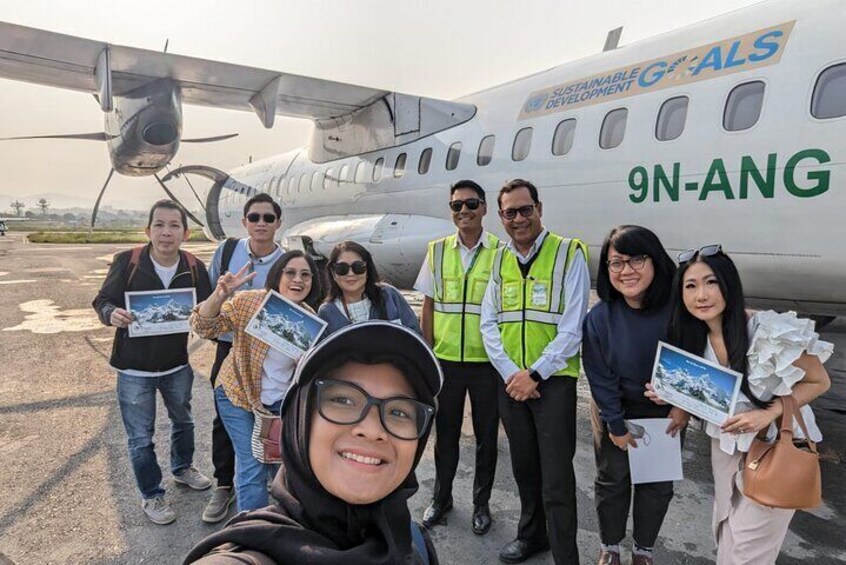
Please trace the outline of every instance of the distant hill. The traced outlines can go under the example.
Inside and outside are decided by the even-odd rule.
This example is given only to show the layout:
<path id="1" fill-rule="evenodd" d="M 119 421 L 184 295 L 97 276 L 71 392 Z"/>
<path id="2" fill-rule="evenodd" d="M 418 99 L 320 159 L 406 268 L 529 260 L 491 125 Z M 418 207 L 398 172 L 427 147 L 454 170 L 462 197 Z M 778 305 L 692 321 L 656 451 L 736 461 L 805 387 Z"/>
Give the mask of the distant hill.
<path id="1" fill-rule="evenodd" d="M 93 208 L 94 200 L 69 194 L 50 192 L 45 192 L 31 195 L 0 194 L 0 210 L 8 211 L 10 202 L 18 200 L 26 204 L 26 210 L 32 210 L 37 209 L 37 204 L 40 198 L 46 199 L 50 206 L 50 211 L 89 211 Z M 104 203 L 101 209 L 128 210 L 145 210 L 145 206 L 129 201 L 117 201 L 110 199 L 108 203 Z"/>

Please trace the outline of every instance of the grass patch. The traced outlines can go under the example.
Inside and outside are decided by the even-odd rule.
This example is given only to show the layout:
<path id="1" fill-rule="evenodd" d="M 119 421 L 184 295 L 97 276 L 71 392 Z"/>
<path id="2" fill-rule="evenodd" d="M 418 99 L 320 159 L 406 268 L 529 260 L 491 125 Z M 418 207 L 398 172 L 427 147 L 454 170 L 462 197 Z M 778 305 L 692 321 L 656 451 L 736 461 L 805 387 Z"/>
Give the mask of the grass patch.
<path id="1" fill-rule="evenodd" d="M 89 237 L 87 231 L 62 232 L 56 231 L 40 231 L 28 235 L 28 240 L 32 243 L 48 243 L 69 244 L 92 243 L 147 243 L 148 239 L 144 232 L 130 231 L 93 231 Z M 201 231 L 192 231 L 189 241 L 196 242 L 207 242 L 208 240 Z"/>

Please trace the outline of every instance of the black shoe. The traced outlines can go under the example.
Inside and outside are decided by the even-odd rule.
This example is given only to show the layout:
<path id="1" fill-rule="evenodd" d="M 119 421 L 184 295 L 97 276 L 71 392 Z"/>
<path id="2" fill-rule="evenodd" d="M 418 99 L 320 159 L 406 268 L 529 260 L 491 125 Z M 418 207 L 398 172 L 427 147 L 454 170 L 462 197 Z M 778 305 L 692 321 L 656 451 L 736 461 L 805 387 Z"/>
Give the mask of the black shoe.
<path id="1" fill-rule="evenodd" d="M 427 528 L 429 528 L 441 522 L 448 512 L 452 510 L 453 506 L 453 502 L 451 499 L 444 504 L 441 504 L 434 501 L 427 507 L 423 514 L 422 525 Z"/>
<path id="2" fill-rule="evenodd" d="M 527 542 L 519 539 L 515 539 L 503 547 L 498 555 L 501 562 L 509 564 L 514 564 L 523 562 L 535 554 L 549 550 L 549 542 L 545 539 L 542 543 L 536 544 L 530 544 Z"/>
<path id="3" fill-rule="evenodd" d="M 483 535 L 489 531 L 492 524 L 492 520 L 489 508 L 487 504 L 483 506 L 477 507 L 474 511 L 472 519 L 472 529 L 475 534 L 479 535 Z"/>

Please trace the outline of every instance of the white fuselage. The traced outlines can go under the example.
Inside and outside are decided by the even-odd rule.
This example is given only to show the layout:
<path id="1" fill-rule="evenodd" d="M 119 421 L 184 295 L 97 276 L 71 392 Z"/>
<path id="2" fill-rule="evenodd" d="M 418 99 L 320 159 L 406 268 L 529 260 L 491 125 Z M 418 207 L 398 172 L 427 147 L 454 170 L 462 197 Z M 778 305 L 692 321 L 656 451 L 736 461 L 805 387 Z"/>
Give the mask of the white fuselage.
<path id="1" fill-rule="evenodd" d="M 814 2 L 773 1 L 559 67 L 459 99 L 476 107 L 476 115 L 465 123 L 405 145 L 324 163 L 311 162 L 307 148 L 232 170 L 231 178 L 277 198 L 283 209 L 285 238 L 293 245 L 299 236 L 309 237 L 315 251 L 326 256 L 336 242 L 353 238 L 372 250 L 387 279 L 404 286 L 412 284 L 425 251 L 425 242 L 453 231 L 447 204 L 449 184 L 468 177 L 486 188 L 490 205 L 485 227 L 503 236 L 495 205 L 497 191 L 508 179 L 525 178 L 539 187 L 545 227 L 564 236 L 578 237 L 590 245 L 593 272 L 603 238 L 615 224 L 640 224 L 656 232 L 670 252 L 720 242 L 738 263 L 747 296 L 772 305 L 820 314 L 846 314 L 846 255 L 843 222 L 846 205 L 846 116 L 820 120 L 810 114 L 815 85 L 822 70 L 846 61 L 842 34 L 846 26 L 846 1 L 829 0 Z M 729 132 L 722 124 L 729 94 L 738 84 L 763 81 L 764 95 L 759 120 L 749 129 Z M 656 119 L 664 101 L 681 95 L 689 98 L 682 135 L 670 141 L 656 140 Z M 227 235 L 242 235 L 241 208 L 248 195 L 223 189 L 219 205 L 220 224 Z M 628 111 L 622 143 L 612 148 L 600 148 L 600 132 L 607 113 L 622 107 Z M 576 126 L 572 146 L 563 156 L 552 154 L 553 137 L 559 122 L 574 118 Z M 516 162 L 511 156 L 517 132 L 532 127 L 530 149 L 526 158 Z M 492 160 L 483 167 L 476 163 L 481 139 L 495 135 Z M 457 167 L 446 170 L 448 148 L 459 141 L 462 145 Z M 422 154 L 431 148 L 431 164 L 425 175 L 417 172 Z M 404 173 L 395 177 L 395 163 L 401 154 L 407 155 Z M 573 86 L 583 80 L 597 78 L 593 85 Z M 382 176 L 375 182 L 373 171 L 378 162 Z M 680 62 L 674 55 L 699 53 Z"/>

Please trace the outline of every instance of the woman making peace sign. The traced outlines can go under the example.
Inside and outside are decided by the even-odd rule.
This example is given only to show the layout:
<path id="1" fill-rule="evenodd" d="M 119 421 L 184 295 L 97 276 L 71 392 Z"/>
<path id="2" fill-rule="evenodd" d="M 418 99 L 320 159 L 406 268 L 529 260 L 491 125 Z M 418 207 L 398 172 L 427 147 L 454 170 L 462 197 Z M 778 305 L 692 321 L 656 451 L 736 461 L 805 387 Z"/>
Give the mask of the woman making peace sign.
<path id="1" fill-rule="evenodd" d="M 275 290 L 289 300 L 304 308 L 311 310 L 307 303 L 314 303 L 320 296 L 319 282 L 315 277 L 316 267 L 312 259 L 299 250 L 293 250 L 281 255 L 268 274 L 264 290 L 242 291 L 233 297 L 234 292 L 255 275 L 246 273 L 250 265 L 245 265 L 237 274 L 227 273 L 219 278 L 216 288 L 210 297 L 196 308 L 191 318 L 191 325 L 194 331 L 203 338 L 212 339 L 228 332 L 233 332 L 233 354 L 227 357 L 222 365 L 215 390 L 215 401 L 225 428 L 232 441 L 236 455 L 236 490 L 238 511 L 257 509 L 268 504 L 266 480 L 270 466 L 257 461 L 252 453 L 251 442 L 256 411 L 278 414 L 296 366 L 295 360 L 271 348 L 263 342 L 245 332 L 246 327 L 270 290 Z"/>

